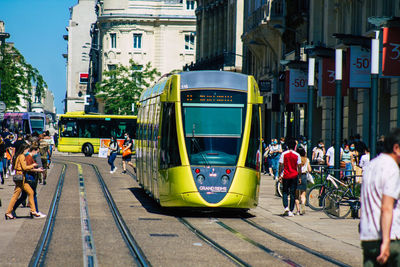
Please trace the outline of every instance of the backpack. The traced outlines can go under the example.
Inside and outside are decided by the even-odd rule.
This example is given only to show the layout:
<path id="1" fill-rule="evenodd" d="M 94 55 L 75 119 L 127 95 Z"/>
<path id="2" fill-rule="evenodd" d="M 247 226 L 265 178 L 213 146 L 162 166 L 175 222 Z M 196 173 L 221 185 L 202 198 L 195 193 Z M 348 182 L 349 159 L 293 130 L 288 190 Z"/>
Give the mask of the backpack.
<path id="1" fill-rule="evenodd" d="M 48 145 L 46 141 L 41 140 L 39 144 L 39 151 L 41 155 L 41 158 L 47 159 Z"/>

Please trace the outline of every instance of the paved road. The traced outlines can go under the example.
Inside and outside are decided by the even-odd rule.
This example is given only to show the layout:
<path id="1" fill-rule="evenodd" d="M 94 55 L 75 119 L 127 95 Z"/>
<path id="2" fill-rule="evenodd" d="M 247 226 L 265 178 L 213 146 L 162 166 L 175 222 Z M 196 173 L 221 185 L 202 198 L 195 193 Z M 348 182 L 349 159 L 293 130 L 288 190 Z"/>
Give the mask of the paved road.
<path id="1" fill-rule="evenodd" d="M 172 215 L 163 213 L 152 200 L 145 195 L 136 182 L 128 175 L 121 173 L 120 158 L 116 161 L 120 169 L 114 174 L 110 174 L 105 159 L 58 155 L 53 159 L 61 161 L 89 162 L 97 165 L 121 213 L 135 237 L 153 266 L 233 266 L 232 262 L 192 234 Z M 259 206 L 247 213 L 250 220 L 283 236 L 352 266 L 362 266 L 362 260 L 360 244 L 357 230 L 359 221 L 354 219 L 336 220 L 328 218 L 325 214 L 307 209 L 305 216 L 285 217 L 280 216 L 283 210 L 281 199 L 274 194 L 274 182 L 270 176 L 262 176 Z M 303 266 L 313 266 L 330 265 L 320 259 L 294 247 L 262 233 L 236 218 L 229 217 L 187 216 L 190 222 L 254 266 L 282 266 L 282 259 L 291 259 Z M 83 265 L 80 235 L 79 201 L 77 168 L 69 164 L 53 237 L 46 262 L 48 266 L 66 265 L 75 266 Z M 100 266 L 125 266 L 133 263 L 110 214 L 94 174 L 88 166 L 83 165 L 89 209 L 98 258 Z M 10 221 L 0 220 L 0 256 L 2 260 L 0 266 L 27 266 L 41 233 L 45 220 L 31 219 L 25 217 L 30 211 L 25 208 L 18 208 L 19 219 Z M 38 187 L 38 200 L 41 211 L 47 213 L 62 166 L 55 163 L 51 170 L 47 185 Z M 282 257 L 273 257 L 220 227 L 218 222 L 228 225 Z M 3 203 L 0 212 L 4 214 L 14 188 L 12 180 L 6 178 L 6 183 L 0 186 L 0 197 Z"/>

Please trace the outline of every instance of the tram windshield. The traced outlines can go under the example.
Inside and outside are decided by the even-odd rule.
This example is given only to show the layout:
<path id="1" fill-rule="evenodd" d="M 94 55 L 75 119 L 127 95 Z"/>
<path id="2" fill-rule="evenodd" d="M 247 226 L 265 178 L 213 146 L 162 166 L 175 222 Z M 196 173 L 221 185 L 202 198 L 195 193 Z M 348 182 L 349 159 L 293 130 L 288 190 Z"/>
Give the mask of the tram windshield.
<path id="1" fill-rule="evenodd" d="M 223 103 L 191 103 L 182 103 L 184 128 L 185 138 L 190 164 L 195 165 L 209 165 L 213 166 L 217 165 L 228 166 L 236 165 L 240 150 L 245 118 L 246 105 L 242 103 L 223 102 Z"/>

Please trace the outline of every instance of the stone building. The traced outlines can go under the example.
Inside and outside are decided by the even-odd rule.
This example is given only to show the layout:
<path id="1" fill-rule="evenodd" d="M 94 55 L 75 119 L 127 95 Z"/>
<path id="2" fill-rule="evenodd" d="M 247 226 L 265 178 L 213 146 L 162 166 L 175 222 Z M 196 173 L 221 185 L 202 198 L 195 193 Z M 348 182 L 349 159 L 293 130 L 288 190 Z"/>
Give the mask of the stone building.
<path id="1" fill-rule="evenodd" d="M 96 21 L 95 6 L 95 0 L 78 0 L 78 3 L 70 9 L 70 18 L 68 26 L 66 27 L 68 34 L 64 35 L 64 39 L 68 41 L 68 49 L 67 54 L 62 55 L 66 58 L 67 78 L 67 88 L 65 100 L 64 99 L 65 108 L 64 112 L 83 111 L 88 80 L 89 56 L 91 38 L 90 33 L 91 25 Z"/>
<path id="2" fill-rule="evenodd" d="M 381 30 L 381 26 L 392 26 L 399 27 L 396 17 L 400 16 L 400 0 L 384 1 L 376 0 L 354 1 L 340 1 L 327 0 L 323 1 L 310 1 L 309 28 L 309 55 L 315 57 L 321 66 L 323 58 L 334 58 L 333 49 L 342 48 L 344 52 L 344 58 L 349 59 L 351 49 L 357 48 L 370 55 L 371 39 L 375 37 L 375 30 Z M 343 139 L 349 139 L 359 133 L 366 144 L 370 144 L 371 131 L 370 127 L 371 93 L 370 85 L 364 86 L 350 83 L 347 87 L 344 83 L 343 93 L 343 117 L 341 118 L 343 126 L 342 133 Z M 400 112 L 399 97 L 400 84 L 398 78 L 380 78 L 378 85 L 378 123 L 377 136 L 386 135 L 392 128 L 400 126 L 399 116 Z M 314 118 L 314 144 L 317 138 L 322 138 L 329 144 L 334 137 L 335 96 L 318 96 L 317 105 L 313 107 L 313 113 L 322 115 Z M 317 89 L 321 90 L 323 79 L 319 78 Z M 373 23 L 377 20 L 381 20 L 381 25 Z M 366 57 L 363 63 L 368 63 L 370 58 Z M 347 69 L 347 73 L 353 71 Z M 391 18 L 395 21 L 390 23 Z M 370 78 L 364 79 L 369 82 Z M 383 21 L 379 18 L 385 18 Z"/>
<path id="3" fill-rule="evenodd" d="M 243 26 L 244 4 L 244 0 L 231 1 L 225 0 L 198 0 L 196 12 L 197 24 L 197 39 L 196 62 L 185 67 L 186 69 L 193 70 L 211 69 L 241 72 L 242 70 L 243 47 L 241 39 L 243 31 Z"/>
<path id="4" fill-rule="evenodd" d="M 148 1 L 126 0 L 115 1 L 109 0 L 97 0 L 97 21 L 92 27 L 92 44 L 90 72 L 90 83 L 89 94 L 94 95 L 94 87 L 96 82 L 100 81 L 103 72 L 114 68 L 118 65 L 128 65 L 131 59 L 140 65 L 144 65 L 150 62 L 162 75 L 178 69 L 194 60 L 195 55 L 196 21 L 194 14 L 195 6 L 195 0 L 182 0 Z M 99 102 L 98 111 L 102 113 L 102 106 Z"/>
<path id="5" fill-rule="evenodd" d="M 262 1 L 247 1 L 244 10 L 244 30 L 242 38 L 244 47 L 243 72 L 255 76 L 262 89 L 266 91 L 266 102 L 273 95 L 277 95 L 275 109 L 265 103 L 264 132 L 265 139 L 288 135 L 298 137 L 302 135 L 307 136 L 307 118 L 306 114 L 307 100 L 289 103 L 284 100 L 288 97 L 287 83 L 288 79 L 286 71 L 299 70 L 307 74 L 308 57 L 316 58 L 314 101 L 312 108 L 313 120 L 312 126 L 313 130 L 312 146 L 316 144 L 317 140 L 323 139 L 329 146 L 334 139 L 335 127 L 335 92 L 326 93 L 324 84 L 329 81 L 334 87 L 334 79 L 325 75 L 325 61 L 334 62 L 335 48 L 343 48 L 345 61 L 349 65 L 351 47 L 370 55 L 371 38 L 375 36 L 375 30 L 389 24 L 399 28 L 400 0 L 387 1 L 371 0 L 360 1 L 316 0 L 305 1 L 295 0 L 264 0 Z M 366 144 L 370 143 L 370 85 L 362 87 L 349 81 L 343 84 L 343 111 L 341 135 L 347 141 L 359 133 Z M 396 77 L 379 78 L 378 109 L 378 136 L 387 134 L 391 128 L 400 126 L 400 105 L 398 105 L 400 96 L 398 92 L 400 88 L 399 81 Z M 350 80 L 350 67 L 344 71 Z M 367 82 L 371 79 L 367 77 Z"/>

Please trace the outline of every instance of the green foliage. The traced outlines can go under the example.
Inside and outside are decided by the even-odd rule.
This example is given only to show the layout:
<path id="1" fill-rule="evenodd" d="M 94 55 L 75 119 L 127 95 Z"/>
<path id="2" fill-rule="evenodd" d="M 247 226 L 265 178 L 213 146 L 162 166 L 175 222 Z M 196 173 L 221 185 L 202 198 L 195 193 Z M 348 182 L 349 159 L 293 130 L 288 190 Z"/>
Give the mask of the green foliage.
<path id="1" fill-rule="evenodd" d="M 125 115 L 132 114 L 131 107 L 132 109 L 132 103 L 136 103 L 138 101 L 143 90 L 150 86 L 150 85 L 160 74 L 156 69 L 152 67 L 150 62 L 145 65 L 144 67 L 136 63 L 132 60 L 130 60 L 130 66 L 125 66 L 119 65 L 113 70 L 103 72 L 103 81 L 96 83 L 96 97 L 103 99 L 105 106 L 105 114 L 114 114 Z M 137 114 L 137 109 L 135 109 L 135 114 Z"/>
<path id="2" fill-rule="evenodd" d="M 16 106 L 20 105 L 20 96 L 31 104 L 32 85 L 36 85 L 36 96 L 43 95 L 44 89 L 47 85 L 37 69 L 25 61 L 25 59 L 22 55 L 16 48 L 3 45 L 0 48 L 0 71 L 1 89 L 0 100 L 5 102 L 8 110 L 13 110 Z"/>

